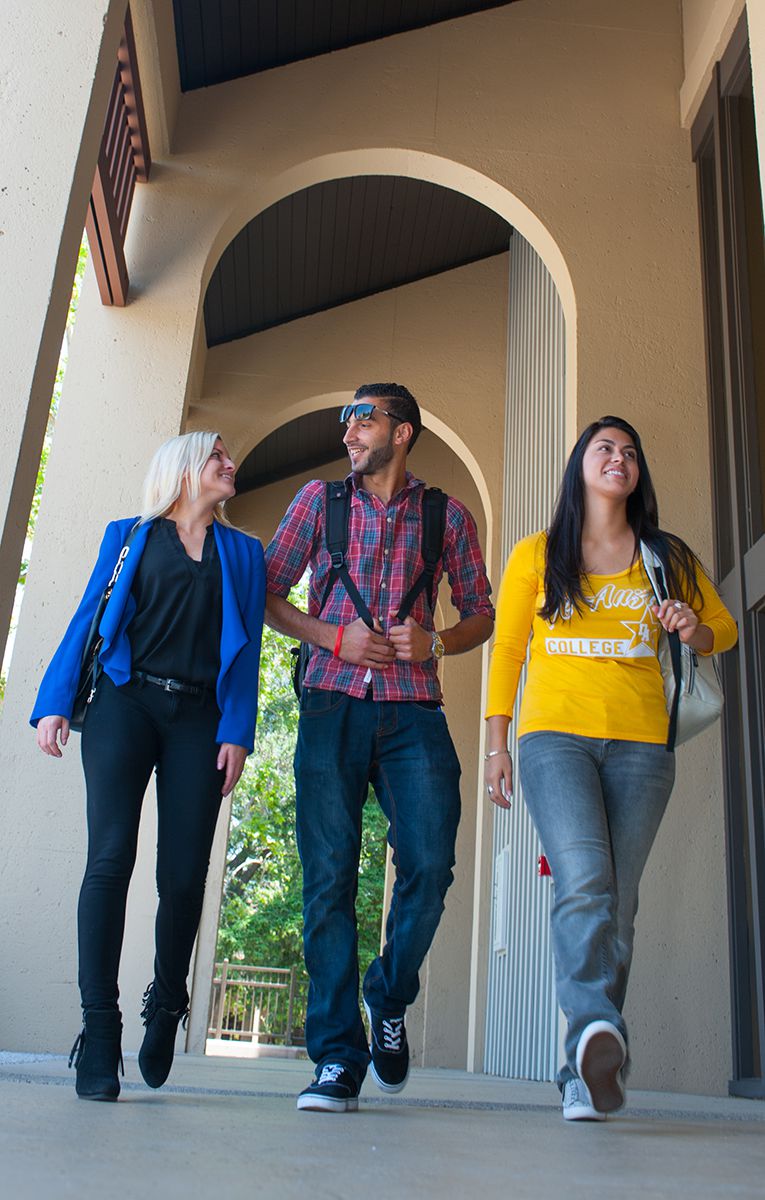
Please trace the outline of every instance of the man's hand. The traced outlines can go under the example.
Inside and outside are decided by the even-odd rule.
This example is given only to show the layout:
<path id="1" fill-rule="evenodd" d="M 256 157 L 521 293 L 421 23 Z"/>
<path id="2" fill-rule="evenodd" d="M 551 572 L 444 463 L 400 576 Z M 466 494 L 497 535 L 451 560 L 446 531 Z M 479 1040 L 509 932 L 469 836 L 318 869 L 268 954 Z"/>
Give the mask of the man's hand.
<path id="1" fill-rule="evenodd" d="M 375 617 L 374 630 L 370 629 L 362 619 L 358 618 L 344 628 L 343 636 L 339 655 L 340 659 L 347 662 L 375 669 L 386 669 L 397 656 L 393 643 L 384 636 L 379 620 Z"/>
<path id="2" fill-rule="evenodd" d="M 389 633 L 389 638 L 395 650 L 395 658 L 401 661 L 416 662 L 423 662 L 431 657 L 432 635 L 416 622 L 411 616 L 407 616 L 403 624 L 391 626 Z M 390 614 L 395 618 L 396 614 Z"/>
<path id="3" fill-rule="evenodd" d="M 60 715 L 50 715 L 40 719 L 37 726 L 37 745 L 45 753 L 51 756 L 61 758 L 62 752 L 57 740 L 60 733 L 61 747 L 65 746 L 68 740 L 70 729 L 70 724 L 68 719 Z"/>
<path id="4" fill-rule="evenodd" d="M 229 795 L 240 778 L 248 752 L 246 748 L 233 744 L 221 743 L 217 760 L 217 770 L 226 772 L 222 788 L 222 795 L 225 797 Z"/>

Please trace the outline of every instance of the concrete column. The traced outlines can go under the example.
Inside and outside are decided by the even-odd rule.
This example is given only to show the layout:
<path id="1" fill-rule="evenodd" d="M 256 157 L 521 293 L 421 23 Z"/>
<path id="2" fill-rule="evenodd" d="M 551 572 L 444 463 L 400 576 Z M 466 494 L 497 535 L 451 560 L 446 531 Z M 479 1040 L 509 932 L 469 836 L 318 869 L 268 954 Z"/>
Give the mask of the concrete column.
<path id="1" fill-rule="evenodd" d="M 0 436 L 4 449 L 0 478 L 0 648 L 5 644 L 80 242 L 125 15 L 126 0 L 74 0 L 58 10 L 45 0 L 31 0 L 28 4 L 7 6 L 0 45 L 0 88 L 3 170 L 0 191 L 0 272 L 4 280 L 13 282 L 0 297 L 0 324 L 4 332 L 0 349 L 0 370 L 4 383 L 0 403 Z"/>
<path id="2" fill-rule="evenodd" d="M 82 592 L 107 520 L 136 513 L 146 464 L 159 443 L 180 431 L 198 311 L 201 267 L 195 249 L 183 252 L 188 231 L 194 248 L 203 245 L 190 211 L 195 195 L 177 191 L 181 181 L 169 171 L 157 171 L 157 181 L 136 193 L 128 244 L 134 300 L 124 309 L 102 307 L 91 268 L 86 274 L 46 482 L 0 728 L 0 759 L 3 765 L 5 817 L 0 853 L 0 1044 L 5 1048 L 45 1051 L 67 1051 L 78 1027 L 75 912 L 86 847 L 84 788 L 79 757 L 79 735 L 73 734 L 61 762 L 38 753 L 28 721 L 37 685 Z M 155 827 L 153 795 L 146 796 L 138 863 L 131 888 L 121 981 L 126 1017 L 124 1047 L 136 1050 L 141 1031 L 138 1019 L 141 991 L 151 977 L 153 953 Z"/>

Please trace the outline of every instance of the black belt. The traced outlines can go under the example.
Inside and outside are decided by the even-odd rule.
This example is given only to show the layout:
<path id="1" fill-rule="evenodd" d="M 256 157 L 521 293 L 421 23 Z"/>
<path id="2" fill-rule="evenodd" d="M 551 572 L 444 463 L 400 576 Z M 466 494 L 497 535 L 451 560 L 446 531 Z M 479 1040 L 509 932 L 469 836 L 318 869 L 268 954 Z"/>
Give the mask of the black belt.
<path id="1" fill-rule="evenodd" d="M 196 696 L 201 696 L 211 692 L 213 688 L 203 685 L 191 685 L 175 679 L 157 677 L 144 672 L 137 671 L 132 673 L 132 679 L 142 683 L 147 683 L 157 686 L 170 693 L 178 693 Z"/>

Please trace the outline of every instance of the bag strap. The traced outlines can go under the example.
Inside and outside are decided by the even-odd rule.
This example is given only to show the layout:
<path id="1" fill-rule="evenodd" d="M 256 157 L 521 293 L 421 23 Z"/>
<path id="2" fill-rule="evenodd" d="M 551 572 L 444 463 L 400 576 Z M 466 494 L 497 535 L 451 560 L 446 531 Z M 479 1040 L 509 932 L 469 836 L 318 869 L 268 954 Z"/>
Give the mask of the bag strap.
<path id="1" fill-rule="evenodd" d="M 669 716 L 669 724 L 666 748 L 669 752 L 674 750 L 677 731 L 677 724 L 682 682 L 682 651 L 679 635 L 675 632 L 668 633 L 663 631 L 667 637 L 673 674 L 675 682 L 675 688 L 672 706 Z M 641 541 L 640 546 L 641 558 L 657 604 L 669 598 L 664 567 L 657 554 Z"/>
<path id="2" fill-rule="evenodd" d="M 374 626 L 374 620 L 349 573 L 346 563 L 351 496 L 349 490 L 344 481 L 336 481 L 325 484 L 325 544 L 331 560 L 331 567 L 322 598 L 318 615 L 323 611 L 335 582 L 340 581 L 348 594 L 358 614 L 371 630 Z"/>
<path id="3" fill-rule="evenodd" d="M 325 544 L 332 563 L 317 616 L 321 615 L 334 585 L 339 579 L 349 596 L 358 614 L 371 629 L 375 621 L 349 573 L 346 562 L 351 496 L 345 481 L 332 481 L 325 485 Z M 448 498 L 440 488 L 430 487 L 423 492 L 422 513 L 421 554 L 425 566 L 405 596 L 398 611 L 397 619 L 401 624 L 409 614 L 418 594 L 427 588 L 429 607 L 433 609 L 433 593 L 436 569 L 442 556 Z"/>
<path id="4" fill-rule="evenodd" d="M 432 613 L 434 605 L 434 594 L 435 572 L 442 556 L 448 498 L 442 490 L 435 487 L 425 489 L 422 498 L 422 519 L 421 550 L 424 566 L 422 571 L 403 599 L 397 614 L 397 621 L 403 624 L 420 592 L 427 588 L 428 603 Z"/>
<path id="5" fill-rule="evenodd" d="M 126 558 L 129 552 L 130 546 L 139 528 L 140 522 L 136 522 L 129 532 L 121 549 L 111 577 L 104 592 L 104 601 L 108 602 L 121 572 Z"/>
<path id="6" fill-rule="evenodd" d="M 140 526 L 141 522 L 137 521 L 130 530 L 121 548 L 110 579 L 100 597 L 88 631 L 85 643 L 86 650 L 93 644 L 105 610 L 114 588 L 121 572 L 132 542 Z"/>

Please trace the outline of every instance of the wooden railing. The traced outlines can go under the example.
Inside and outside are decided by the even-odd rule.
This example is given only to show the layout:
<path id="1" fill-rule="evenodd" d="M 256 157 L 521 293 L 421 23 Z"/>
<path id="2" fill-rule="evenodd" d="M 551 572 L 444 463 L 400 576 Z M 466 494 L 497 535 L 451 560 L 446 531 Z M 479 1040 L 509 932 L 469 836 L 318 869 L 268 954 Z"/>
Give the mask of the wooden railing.
<path id="1" fill-rule="evenodd" d="M 305 1044 L 304 1032 L 307 980 L 301 967 L 279 968 L 233 964 L 226 959 L 216 964 L 212 988 L 208 1029 L 208 1037 L 289 1046 Z"/>
<path id="2" fill-rule="evenodd" d="M 124 33 L 119 49 L 114 81 L 110 97 L 86 221 L 86 232 L 102 301 L 106 305 L 124 306 L 127 301 L 129 282 L 124 250 L 125 235 L 136 183 L 148 181 L 151 162 L 130 11 L 128 7 Z"/>

